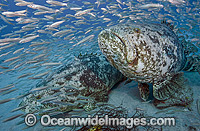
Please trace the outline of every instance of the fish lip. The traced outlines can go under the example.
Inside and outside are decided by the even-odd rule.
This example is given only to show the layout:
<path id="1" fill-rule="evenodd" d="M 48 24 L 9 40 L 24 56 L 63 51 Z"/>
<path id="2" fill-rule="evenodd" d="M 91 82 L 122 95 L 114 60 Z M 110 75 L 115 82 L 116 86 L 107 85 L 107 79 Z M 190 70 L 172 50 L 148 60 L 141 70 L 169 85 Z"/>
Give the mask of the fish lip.
<path id="1" fill-rule="evenodd" d="M 121 54 L 120 57 L 117 55 L 119 58 L 115 58 L 119 60 L 117 61 L 121 61 L 121 63 L 124 63 L 125 59 L 127 56 L 127 46 L 129 45 L 125 45 L 128 43 L 125 43 L 121 36 L 117 34 L 120 34 L 114 30 L 116 29 L 110 28 L 106 28 L 108 29 L 105 29 L 99 33 L 99 44 L 100 48 L 102 47 L 103 49 L 106 48 L 106 50 L 112 50 L 114 49 L 109 49 L 111 48 L 107 46 L 109 45 L 103 42 L 101 42 L 101 40 L 109 42 L 112 46 L 117 46 L 115 47 L 119 49 L 116 52 L 119 54 Z M 118 41 L 119 41 L 118 44 L 113 41 L 109 40 L 112 39 L 114 39 Z M 101 51 L 104 52 L 104 51 L 105 50 Z M 109 53 L 108 55 L 110 55 Z M 111 55 L 110 57 L 112 57 Z"/>
<path id="2" fill-rule="evenodd" d="M 126 45 L 122 38 L 117 34 L 115 32 L 111 31 L 110 30 L 111 34 L 112 34 L 118 38 L 121 42 L 123 45 L 124 46 L 126 47 Z"/>
<path id="3" fill-rule="evenodd" d="M 100 34 L 104 33 L 110 35 L 112 34 L 113 35 L 119 39 L 124 47 L 126 47 L 126 44 L 120 35 L 119 35 L 114 31 L 111 29 L 106 29 L 102 31 L 101 30 Z"/>
<path id="4" fill-rule="evenodd" d="M 126 57 L 127 48 L 127 44 L 123 39 L 118 33 L 119 32 L 114 31 L 111 27 L 111 29 L 106 29 L 106 31 L 107 33 L 116 37 L 118 38 L 116 39 L 119 39 L 122 44 L 121 44 L 123 49 L 119 49 L 121 50 L 121 54 L 122 52 Z M 118 48 L 119 48 L 119 47 L 118 46 Z"/>
<path id="5" fill-rule="evenodd" d="M 133 65 L 131 64 L 135 65 L 133 64 L 138 60 L 137 51 L 135 48 L 134 50 L 135 46 L 136 45 L 132 45 L 130 44 L 131 42 L 128 35 L 124 37 L 127 37 L 127 41 L 125 42 L 120 35 L 116 34 L 118 33 L 116 32 L 111 29 L 110 31 L 109 29 L 109 32 L 118 38 L 121 42 L 123 46 L 124 50 L 121 50 L 121 53 L 123 53 L 126 60 L 124 61 L 126 61 L 128 65 Z M 135 52 L 134 55 L 134 59 L 130 61 L 128 59 L 128 55 L 130 52 L 129 48 L 130 50 L 131 48 L 131 51 Z"/>

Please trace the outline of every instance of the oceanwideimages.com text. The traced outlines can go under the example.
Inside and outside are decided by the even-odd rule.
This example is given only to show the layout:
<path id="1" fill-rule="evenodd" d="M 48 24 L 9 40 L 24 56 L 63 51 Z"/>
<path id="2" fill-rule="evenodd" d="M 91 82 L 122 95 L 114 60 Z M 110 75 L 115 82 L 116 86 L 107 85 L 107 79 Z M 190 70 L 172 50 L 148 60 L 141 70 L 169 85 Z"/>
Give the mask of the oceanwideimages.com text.
<path id="1" fill-rule="evenodd" d="M 89 114 L 88 117 L 80 118 L 76 117 L 68 118 L 57 118 L 51 117 L 48 115 L 43 115 L 40 119 L 40 121 L 41 125 L 46 126 L 75 126 L 84 126 L 89 125 L 96 126 L 94 125 L 107 126 L 125 126 L 128 128 L 133 128 L 133 126 L 173 126 L 175 125 L 175 118 L 151 118 L 147 120 L 147 118 L 109 118 L 108 114 L 107 116 L 106 114 L 105 117 L 98 117 L 98 115 L 91 117 Z M 32 117 L 26 117 L 25 119 L 25 123 L 29 126 L 33 126 L 36 122 L 36 121 L 33 114 L 27 114 Z"/>

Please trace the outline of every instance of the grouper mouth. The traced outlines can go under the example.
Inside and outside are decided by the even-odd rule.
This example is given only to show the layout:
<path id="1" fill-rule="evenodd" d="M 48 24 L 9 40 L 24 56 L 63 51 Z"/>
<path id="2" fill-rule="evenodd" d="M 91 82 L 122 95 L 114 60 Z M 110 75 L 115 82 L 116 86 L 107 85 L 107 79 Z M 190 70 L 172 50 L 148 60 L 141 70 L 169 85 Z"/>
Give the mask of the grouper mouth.
<path id="1" fill-rule="evenodd" d="M 110 29 L 106 29 L 102 31 L 101 31 L 98 37 L 99 42 L 100 42 L 102 41 L 100 40 L 105 40 L 101 42 L 104 42 L 106 41 L 107 43 L 108 44 L 123 45 L 125 48 L 126 46 L 125 42 L 122 37 L 122 36 L 119 35 L 119 33 Z"/>
<path id="2" fill-rule="evenodd" d="M 113 61 L 112 64 L 115 61 L 123 60 L 125 56 L 127 51 L 126 50 L 126 46 L 125 42 L 121 36 L 116 32 L 115 32 L 110 29 L 106 29 L 102 31 L 101 31 L 99 35 L 98 36 L 98 40 L 99 46 L 104 55 L 108 57 L 107 58 L 111 61 Z"/>
<path id="3" fill-rule="evenodd" d="M 115 26 L 108 29 L 101 31 L 98 37 L 98 41 L 99 45 L 100 48 L 103 53 L 111 63 L 111 64 L 115 66 L 117 63 L 117 65 L 126 64 L 135 64 L 136 58 L 136 50 L 133 48 L 136 46 L 132 46 L 132 44 L 130 40 L 129 42 L 128 34 L 125 34 L 127 33 L 122 31 L 124 30 L 119 30 L 117 26 L 115 29 Z"/>
<path id="4" fill-rule="evenodd" d="M 126 47 L 125 43 L 124 42 L 120 36 L 115 33 L 111 31 L 112 34 L 116 36 L 116 37 L 120 39 L 121 43 Z"/>

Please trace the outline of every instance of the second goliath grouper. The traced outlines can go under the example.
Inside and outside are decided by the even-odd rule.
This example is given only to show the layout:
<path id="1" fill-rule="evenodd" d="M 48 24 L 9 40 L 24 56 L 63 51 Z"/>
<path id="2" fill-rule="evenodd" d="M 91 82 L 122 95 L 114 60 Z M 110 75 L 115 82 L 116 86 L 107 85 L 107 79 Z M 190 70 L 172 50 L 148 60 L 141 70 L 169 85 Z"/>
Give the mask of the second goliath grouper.
<path id="1" fill-rule="evenodd" d="M 23 108 L 26 113 L 39 113 L 40 115 L 44 114 L 55 115 L 55 114 L 77 110 L 80 112 L 79 110 L 91 111 L 96 107 L 96 103 L 101 102 L 107 102 L 109 90 L 117 83 L 124 80 L 125 78 L 119 71 L 110 65 L 110 64 L 103 55 L 92 54 L 90 55 L 81 55 L 73 59 L 68 63 L 53 73 L 53 74 L 37 84 L 36 87 L 31 90 L 26 97 L 25 96 L 19 106 Z"/>
<path id="2" fill-rule="evenodd" d="M 141 97 L 143 100 L 147 100 L 149 96 L 149 86 L 147 83 L 153 84 L 153 96 L 158 100 L 166 100 L 175 96 L 176 95 L 180 95 L 179 91 L 183 86 L 184 80 L 183 75 L 180 71 L 199 71 L 199 59 L 198 55 L 196 58 L 189 56 L 193 49 L 187 45 L 187 46 L 180 42 L 177 36 L 173 31 L 171 27 L 165 21 L 161 24 L 148 23 L 144 24 L 132 23 L 113 26 L 101 31 L 98 37 L 98 42 L 101 50 L 110 62 L 110 63 L 127 77 L 138 82 L 138 85 Z M 178 100 L 188 99 L 185 94 L 181 96 L 187 98 L 181 98 Z"/>

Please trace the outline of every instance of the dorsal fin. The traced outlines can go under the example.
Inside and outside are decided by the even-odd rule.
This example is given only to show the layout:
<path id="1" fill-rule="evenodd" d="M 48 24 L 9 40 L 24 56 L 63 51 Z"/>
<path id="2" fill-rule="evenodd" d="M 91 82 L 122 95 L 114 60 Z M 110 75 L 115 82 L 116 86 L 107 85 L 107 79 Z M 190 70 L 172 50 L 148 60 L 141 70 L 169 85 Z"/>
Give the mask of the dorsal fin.
<path id="1" fill-rule="evenodd" d="M 173 24 L 172 24 L 168 22 L 167 23 L 165 17 L 161 22 L 161 24 L 164 24 L 167 25 L 172 31 L 174 28 Z"/>

